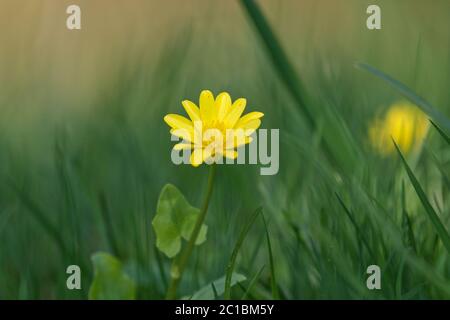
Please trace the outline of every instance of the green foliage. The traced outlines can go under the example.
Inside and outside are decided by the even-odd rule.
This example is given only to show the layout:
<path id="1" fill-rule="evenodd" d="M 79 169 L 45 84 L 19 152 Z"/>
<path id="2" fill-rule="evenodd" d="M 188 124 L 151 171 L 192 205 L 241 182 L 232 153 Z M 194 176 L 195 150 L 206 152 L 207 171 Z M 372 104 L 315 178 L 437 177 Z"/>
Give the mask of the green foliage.
<path id="1" fill-rule="evenodd" d="M 196 292 L 191 296 L 187 296 L 182 299 L 197 300 L 213 300 L 219 297 L 224 294 L 225 288 L 225 276 L 224 276 L 206 285 Z M 232 287 L 241 282 L 245 282 L 246 278 L 245 276 L 238 273 L 233 273 L 231 277 L 230 286 Z"/>
<path id="2" fill-rule="evenodd" d="M 0 77 L 4 80 L 0 92 L 0 299 L 87 299 L 91 280 L 90 255 L 101 250 L 110 252 L 123 263 L 121 274 L 129 273 L 135 284 L 136 299 L 163 299 L 167 291 L 172 262 L 156 246 L 160 235 L 151 224 L 162 188 L 170 180 L 193 205 L 203 203 L 207 168 L 172 164 L 169 153 L 174 144 L 162 119 L 168 113 L 182 113 L 182 99 L 197 101 L 200 90 L 229 91 L 233 98 L 246 97 L 248 111 L 264 111 L 262 128 L 280 128 L 280 171 L 275 176 L 259 176 L 260 165 L 219 165 L 206 221 L 209 239 L 192 251 L 176 297 L 190 296 L 204 286 L 210 298 L 225 297 L 226 275 L 221 295 L 221 283 L 210 283 L 228 270 L 231 255 L 256 205 L 263 206 L 268 230 L 258 218 L 248 230 L 230 269 L 249 278 L 235 285 L 231 272 L 229 296 L 234 299 L 273 299 L 276 287 L 282 299 L 450 299 L 450 256 L 438 231 L 450 230 L 449 129 L 443 123 L 450 113 L 448 40 L 450 36 L 448 1 L 411 0 L 407 1 L 385 1 L 382 9 L 403 19 L 383 19 L 383 31 L 369 31 L 364 28 L 365 9 L 360 0 L 329 0 L 329 10 L 321 10 L 316 1 L 245 1 L 259 6 L 252 16 L 234 1 L 206 1 L 209 5 L 177 13 L 169 2 L 158 1 L 162 17 L 127 23 L 136 16 L 135 7 L 116 29 L 117 19 L 102 22 L 103 28 L 91 27 L 69 41 L 75 46 L 63 51 L 65 33 L 39 32 L 38 42 L 32 29 L 5 38 Z M 368 126 L 400 98 L 399 92 L 425 107 L 432 106 L 435 111 L 428 114 L 437 128 L 432 128 L 419 153 L 404 155 L 419 187 L 415 189 L 398 154 L 383 157 L 375 153 L 368 140 Z M 162 210 L 163 249 L 175 255 L 178 245 L 184 246 L 193 218 L 183 221 L 171 210 Z M 71 264 L 78 264 L 82 271 L 82 290 L 66 290 L 64 270 Z M 366 289 L 366 268 L 373 263 L 381 266 L 382 291 Z M 409 89 L 387 79 L 380 80 L 354 68 L 355 58 L 378 68 Z M 17 9 L 11 5 L 19 15 L 29 14 L 32 25 L 40 25 L 39 16 L 52 8 Z M 345 24 L 323 29 L 337 13 L 346 12 Z M 433 19 L 417 19 L 417 12 L 429 12 Z M 120 6 L 115 4 L 108 9 L 115 15 L 120 14 Z M 430 205 L 444 228 L 435 225 Z M 140 1 L 151 12 L 153 1 Z M 420 54 L 415 55 L 420 34 Z"/>
<path id="3" fill-rule="evenodd" d="M 89 290 L 89 299 L 94 300 L 131 300 L 136 298 L 136 286 L 134 280 L 127 275 L 124 270 L 121 262 L 117 258 L 107 253 L 99 252 L 92 255 L 92 260 L 94 267 L 94 278 Z"/>
<path id="4" fill-rule="evenodd" d="M 400 93 L 411 101 L 416 105 L 422 109 L 422 111 L 432 118 L 435 122 L 439 124 L 448 130 L 450 130 L 450 120 L 436 108 L 423 98 L 419 96 L 415 93 L 408 87 L 399 81 L 393 78 L 387 74 L 379 70 L 374 67 L 364 63 L 360 63 L 356 66 L 367 71 L 381 79 L 396 89 Z"/>
<path id="5" fill-rule="evenodd" d="M 241 0 L 240 2 L 254 25 L 263 43 L 266 52 L 272 64 L 289 93 L 291 94 L 302 113 L 311 130 L 317 130 L 321 122 L 323 126 L 324 150 L 335 160 L 339 166 L 348 172 L 354 170 L 356 162 L 361 160 L 361 156 L 360 151 L 342 117 L 326 103 L 322 105 L 319 112 L 314 108 L 312 103 L 306 97 L 306 91 L 302 82 L 278 38 L 275 34 L 261 10 L 257 2 L 253 0 Z"/>
<path id="6" fill-rule="evenodd" d="M 450 139 L 449 135 L 444 132 L 441 128 L 432 121 L 430 121 L 434 127 L 446 142 L 450 145 Z"/>
<path id="7" fill-rule="evenodd" d="M 247 298 L 253 289 L 253 288 L 257 283 L 258 282 L 263 271 L 265 267 L 265 265 L 263 265 L 257 272 L 250 281 L 248 286 L 241 298 L 241 300 L 243 300 Z M 274 282 L 273 280 L 272 282 Z"/>
<path id="8" fill-rule="evenodd" d="M 444 225 L 443 225 L 434 209 L 430 203 L 422 187 L 409 166 L 404 157 L 398 145 L 394 142 L 395 146 L 404 166 L 408 176 L 426 212 L 434 227 L 441 240 L 449 253 L 450 253 L 450 236 Z"/>
<path id="9" fill-rule="evenodd" d="M 254 212 L 248 221 L 243 227 L 237 240 L 230 258 L 227 268 L 226 273 L 224 293 L 224 299 L 230 299 L 231 295 L 232 277 L 234 270 L 238 253 L 251 227 L 254 223 L 258 215 L 262 213 L 262 208 L 257 208 Z"/>
<path id="10" fill-rule="evenodd" d="M 166 184 L 163 188 L 160 194 L 157 205 L 156 214 L 152 222 L 153 227 L 156 234 L 156 247 L 170 258 L 172 258 L 178 254 L 181 248 L 181 239 L 189 240 L 191 234 L 194 228 L 197 218 L 201 210 L 190 205 L 181 192 L 174 186 L 170 184 Z M 207 226 L 203 224 L 196 242 L 197 246 L 201 244 L 206 240 Z"/>
<path id="11" fill-rule="evenodd" d="M 276 280 L 275 265 L 273 256 L 271 240 L 270 241 L 270 236 L 268 228 L 264 214 L 261 214 L 261 215 L 264 225 L 266 236 L 267 244 L 267 248 L 269 257 L 270 267 L 271 277 L 272 297 L 274 299 L 278 299 L 280 298 L 277 281 Z"/>

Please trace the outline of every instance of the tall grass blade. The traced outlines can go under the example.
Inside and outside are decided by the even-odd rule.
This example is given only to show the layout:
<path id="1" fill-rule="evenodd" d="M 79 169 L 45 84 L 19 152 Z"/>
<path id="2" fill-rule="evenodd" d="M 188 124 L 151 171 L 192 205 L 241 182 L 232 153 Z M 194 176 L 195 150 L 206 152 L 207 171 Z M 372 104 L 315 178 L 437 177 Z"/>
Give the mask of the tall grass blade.
<path id="1" fill-rule="evenodd" d="M 396 277 L 395 284 L 395 293 L 396 299 L 402 299 L 402 292 L 403 282 L 403 278 L 405 267 L 405 257 L 402 257 Z"/>
<path id="2" fill-rule="evenodd" d="M 164 267 L 160 251 L 154 246 L 153 248 L 154 254 L 156 258 L 157 265 L 160 278 L 161 279 L 164 286 L 165 287 L 167 287 L 168 283 L 167 277 L 165 271 L 164 272 Z"/>
<path id="3" fill-rule="evenodd" d="M 313 114 L 308 108 L 304 100 L 301 82 L 294 70 L 293 66 L 288 57 L 270 26 L 264 15 L 255 1 L 251 0 L 241 0 L 241 3 L 259 33 L 271 61 L 279 75 L 282 81 L 299 106 L 309 124 L 312 128 L 316 126 Z"/>
<path id="4" fill-rule="evenodd" d="M 443 114 L 438 110 L 433 107 L 430 103 L 423 98 L 414 93 L 412 90 L 402 83 L 383 72 L 379 70 L 374 67 L 364 63 L 359 63 L 355 65 L 361 69 L 365 70 L 386 82 L 415 104 L 422 109 L 422 111 L 432 118 L 436 123 L 450 131 L 450 120 Z"/>
<path id="5" fill-rule="evenodd" d="M 218 300 L 219 296 L 218 292 L 215 285 L 214 286 L 214 282 L 212 282 L 211 285 L 214 296 L 214 300 Z"/>
<path id="6" fill-rule="evenodd" d="M 450 144 L 450 139 L 449 135 L 448 135 L 436 124 L 431 120 L 430 121 L 431 123 L 435 128 L 448 144 Z"/>
<path id="7" fill-rule="evenodd" d="M 334 112 L 329 106 L 323 105 L 321 109 L 316 110 L 309 104 L 305 102 L 306 93 L 301 80 L 298 76 L 293 65 L 289 59 L 281 44 L 258 5 L 254 0 L 241 0 L 241 4 L 258 32 L 270 59 L 281 80 L 297 104 L 311 129 L 314 130 L 318 128 L 318 121 L 315 116 L 320 116 L 325 121 L 324 144 L 325 150 L 331 157 L 337 161 L 338 165 L 348 172 L 354 173 L 354 169 L 359 161 L 361 154 L 358 146 L 353 139 L 348 128 L 343 120 L 338 113 Z"/>
<path id="8" fill-rule="evenodd" d="M 227 267 L 226 274 L 225 282 L 224 299 L 229 300 L 231 296 L 231 281 L 236 261 L 239 251 L 251 227 L 254 223 L 258 215 L 262 213 L 262 207 L 260 207 L 255 210 L 253 214 L 249 220 L 244 226 L 241 232 L 235 245 Z"/>
<path id="9" fill-rule="evenodd" d="M 103 221 L 105 228 L 106 235 L 110 249 L 112 250 L 113 255 L 120 258 L 121 257 L 117 241 L 116 240 L 115 233 L 113 229 L 113 226 L 111 222 L 112 221 L 109 208 L 105 194 L 102 192 L 100 192 L 98 197 L 99 199 L 100 207 L 100 211 Z"/>
<path id="10" fill-rule="evenodd" d="M 357 238 L 362 240 L 363 243 L 370 255 L 372 259 L 376 258 L 374 253 L 368 243 L 365 236 L 363 235 L 365 234 L 360 228 L 353 216 L 351 212 L 344 203 L 340 196 L 336 193 L 335 194 L 341 206 L 343 207 L 344 211 L 348 217 L 355 229 L 357 236 Z"/>
<path id="11" fill-rule="evenodd" d="M 280 299 L 280 297 L 276 280 L 275 268 L 274 267 L 274 262 L 270 237 L 266 221 L 264 215 L 265 214 L 261 214 L 264 224 L 267 242 L 267 246 L 268 248 L 270 265 L 271 279 L 272 295 L 273 299 Z"/>
<path id="12" fill-rule="evenodd" d="M 405 188 L 405 184 L 403 180 L 402 185 L 402 206 L 403 226 L 404 232 L 409 245 L 413 248 L 414 251 L 417 255 L 417 247 L 410 217 L 406 209 L 406 201 Z"/>
<path id="13" fill-rule="evenodd" d="M 405 168 L 406 172 L 421 202 L 424 207 L 425 211 L 428 215 L 438 235 L 449 253 L 450 253 L 450 237 L 448 232 L 440 220 L 437 214 L 432 206 L 428 200 L 426 195 L 417 179 L 414 174 L 410 168 L 401 151 L 395 141 L 393 141 L 397 151 Z"/>
<path id="14" fill-rule="evenodd" d="M 27 193 L 12 182 L 11 184 L 12 188 L 16 193 L 23 204 L 33 216 L 36 220 L 47 233 L 54 241 L 56 243 L 63 258 L 64 259 L 70 259 L 71 255 L 65 243 L 61 234 L 56 227 L 50 220 L 39 206 L 39 205 L 32 200 Z"/>
<path id="15" fill-rule="evenodd" d="M 265 267 L 265 265 L 264 264 L 254 276 L 251 280 L 242 297 L 241 296 L 241 300 L 245 300 L 249 295 L 252 289 L 257 282 L 261 275 Z"/>
<path id="16" fill-rule="evenodd" d="M 78 261 L 80 252 L 82 251 L 80 237 L 81 239 L 81 228 L 79 224 L 79 220 L 76 214 L 76 202 L 73 188 L 69 177 L 69 173 L 66 167 L 66 160 L 65 151 L 61 142 L 56 138 L 55 145 L 55 161 L 56 167 L 60 181 L 62 192 L 64 196 L 65 203 L 65 207 L 68 214 L 67 217 L 70 227 L 72 231 L 72 244 L 74 255 Z M 64 133 L 60 135 L 64 138 Z"/>

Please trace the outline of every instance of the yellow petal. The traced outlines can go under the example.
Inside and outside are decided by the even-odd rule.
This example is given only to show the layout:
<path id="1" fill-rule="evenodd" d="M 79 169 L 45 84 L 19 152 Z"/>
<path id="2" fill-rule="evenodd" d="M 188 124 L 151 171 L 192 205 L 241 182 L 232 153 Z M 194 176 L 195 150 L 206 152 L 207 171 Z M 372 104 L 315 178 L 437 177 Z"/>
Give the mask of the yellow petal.
<path id="1" fill-rule="evenodd" d="M 259 119 L 260 118 L 264 116 L 264 114 L 260 112 L 251 112 L 245 115 L 241 118 L 238 121 L 235 125 L 234 127 L 237 128 L 242 127 L 247 123 L 253 120 Z"/>
<path id="2" fill-rule="evenodd" d="M 203 150 L 200 148 L 195 148 L 191 155 L 190 160 L 191 165 L 195 167 L 198 167 L 203 161 Z"/>
<path id="3" fill-rule="evenodd" d="M 188 115 L 192 121 L 193 122 L 197 121 L 201 121 L 200 112 L 200 111 L 196 104 L 188 100 L 185 100 L 181 102 Z"/>
<path id="4" fill-rule="evenodd" d="M 227 128 L 233 128 L 235 124 L 236 124 L 243 112 L 245 108 L 246 104 L 246 99 L 242 98 L 240 98 L 235 101 L 231 107 L 230 111 L 229 112 L 226 116 L 224 120 L 225 126 Z"/>
<path id="5" fill-rule="evenodd" d="M 246 136 L 242 137 L 243 136 L 238 136 L 228 142 L 228 140 L 227 139 L 226 149 L 234 149 L 247 144 L 251 143 L 253 140 L 253 138 L 251 137 Z"/>
<path id="6" fill-rule="evenodd" d="M 222 121 L 225 117 L 229 111 L 231 107 L 231 99 L 230 95 L 226 92 L 221 92 L 217 97 L 215 101 L 214 107 L 215 115 L 215 119 Z"/>
<path id="7" fill-rule="evenodd" d="M 234 128 L 238 130 L 241 129 L 245 130 L 244 131 L 246 136 L 248 136 L 258 129 L 261 123 L 261 120 L 257 119 L 255 119 L 248 122 L 247 122 L 241 126 Z"/>
<path id="8" fill-rule="evenodd" d="M 207 90 L 203 90 L 200 95 L 200 114 L 202 121 L 207 122 L 211 122 L 214 118 L 214 97 L 211 91 Z"/>
<path id="9" fill-rule="evenodd" d="M 183 139 L 183 140 L 191 142 L 194 142 L 194 133 L 193 129 L 189 130 L 181 128 L 179 129 L 171 129 L 170 132 L 173 135 Z"/>
<path id="10" fill-rule="evenodd" d="M 169 114 L 164 117 L 164 120 L 171 128 L 176 129 L 180 129 L 193 130 L 193 122 L 188 119 L 180 115 L 174 114 Z"/>

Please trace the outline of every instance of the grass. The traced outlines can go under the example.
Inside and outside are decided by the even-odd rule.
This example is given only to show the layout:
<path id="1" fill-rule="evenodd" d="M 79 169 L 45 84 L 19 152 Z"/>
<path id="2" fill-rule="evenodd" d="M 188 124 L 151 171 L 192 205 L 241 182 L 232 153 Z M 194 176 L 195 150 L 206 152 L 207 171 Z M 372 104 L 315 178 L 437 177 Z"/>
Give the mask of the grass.
<path id="1" fill-rule="evenodd" d="M 231 280 L 233 272 L 234 271 L 237 258 L 240 249 L 251 227 L 254 223 L 256 219 L 262 212 L 262 208 L 257 208 L 249 220 L 244 226 L 233 249 L 233 251 L 228 264 L 226 272 L 225 284 L 224 297 L 226 299 L 231 299 Z"/>
<path id="2" fill-rule="evenodd" d="M 440 220 L 436 212 L 430 203 L 423 189 L 409 166 L 404 157 L 398 146 L 394 141 L 395 146 L 404 166 L 410 180 L 426 212 L 434 226 L 442 242 L 449 253 L 450 253 L 450 236 L 448 232 Z"/>
<path id="3" fill-rule="evenodd" d="M 87 298 L 93 272 L 90 256 L 99 250 L 114 254 L 137 285 L 138 299 L 163 299 L 169 286 L 171 261 L 155 249 L 155 237 L 151 224 L 160 190 L 167 182 L 178 186 L 191 204 L 200 207 L 206 187 L 208 167 L 174 166 L 170 161 L 171 140 L 162 118 L 166 113 L 182 113 L 181 100 L 197 100 L 201 89 L 228 90 L 234 98 L 247 97 L 249 111 L 264 111 L 263 128 L 280 128 L 280 172 L 274 176 L 260 176 L 258 165 L 219 166 L 206 220 L 209 238 L 193 250 L 178 288 L 178 297 L 194 297 L 200 292 L 212 298 L 265 299 L 450 299 L 450 269 L 448 233 L 450 222 L 448 123 L 450 108 L 448 66 L 449 14 L 444 0 L 430 7 L 421 1 L 380 1 L 384 19 L 382 31 L 370 32 L 365 29 L 365 8 L 360 1 L 339 1 L 329 10 L 314 2 L 242 1 L 229 2 L 218 1 L 193 13 L 187 11 L 177 16 L 171 30 L 157 35 L 124 25 L 129 34 L 115 34 L 130 51 L 111 50 L 109 58 L 95 45 L 78 73 L 71 69 L 77 81 L 68 86 L 51 80 L 50 72 L 41 65 L 47 60 L 31 47 L 13 60 L 14 44 L 8 39 L 10 57 L 0 61 L 6 72 L 12 61 L 29 66 L 30 78 L 17 73 L 0 91 L 0 134 L 0 299 L 66 299 Z M 422 108 L 432 120 L 426 141 L 417 153 L 379 157 L 367 142 L 368 124 L 404 95 Z M 67 265 L 78 264 L 82 270 L 82 290 L 70 291 L 65 288 Z M 382 291 L 366 289 L 367 266 L 377 264 L 382 270 Z M 265 221 L 257 219 L 248 228 L 249 214 L 261 204 Z M 99 30 L 91 26 L 84 35 L 98 41 Z M 85 71 L 90 58 L 98 64 L 97 74 Z M 55 58 L 54 74 L 65 69 Z M 233 281 L 233 273 L 246 277 L 245 281 Z M 417 12 L 433 15 L 433 19 L 421 19 Z M 83 91 L 83 78 L 94 87 Z M 48 43 L 42 52 L 53 54 Z M 180 12 L 168 6 L 164 12 Z M 393 18 L 401 14 L 404 24 Z M 84 49 L 82 40 L 72 40 Z M 344 22 L 337 13 L 345 14 Z"/>

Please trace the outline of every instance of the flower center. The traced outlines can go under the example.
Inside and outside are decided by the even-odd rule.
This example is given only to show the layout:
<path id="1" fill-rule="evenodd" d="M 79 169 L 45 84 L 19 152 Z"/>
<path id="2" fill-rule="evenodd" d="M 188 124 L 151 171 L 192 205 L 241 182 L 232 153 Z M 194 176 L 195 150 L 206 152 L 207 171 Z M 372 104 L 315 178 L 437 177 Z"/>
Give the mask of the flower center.
<path id="1" fill-rule="evenodd" d="M 204 145 L 210 145 L 213 143 L 217 144 L 219 146 L 223 146 L 225 142 L 226 136 L 226 131 L 227 129 L 222 121 L 218 120 L 213 120 L 213 121 L 203 124 L 202 133 L 202 141 Z"/>
<path id="2" fill-rule="evenodd" d="M 215 129 L 219 131 L 223 134 L 224 134 L 226 130 L 225 125 L 222 121 L 218 120 L 214 120 L 212 121 L 204 124 L 203 127 L 203 132 L 204 132 L 211 129 Z"/>

